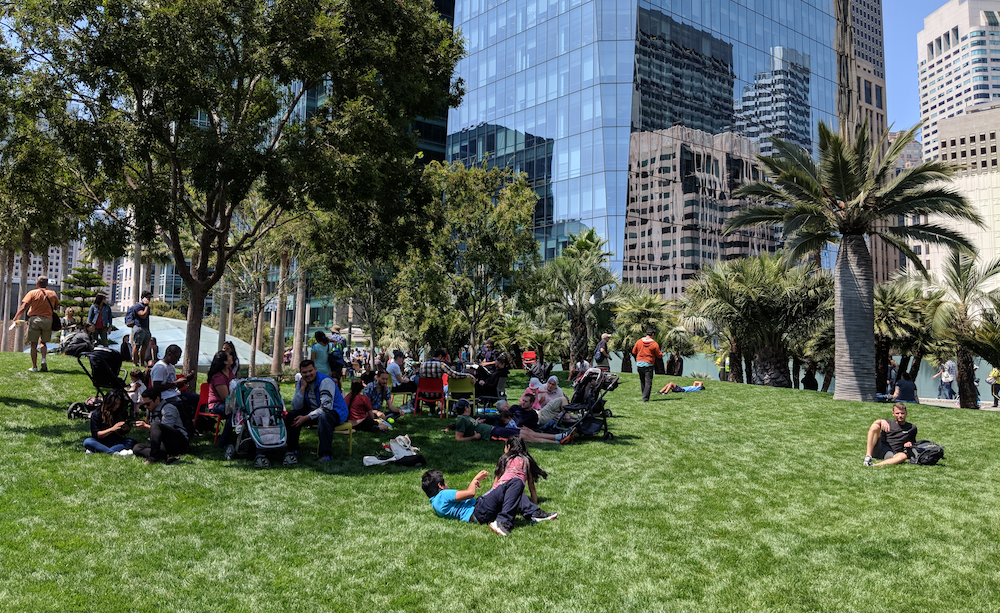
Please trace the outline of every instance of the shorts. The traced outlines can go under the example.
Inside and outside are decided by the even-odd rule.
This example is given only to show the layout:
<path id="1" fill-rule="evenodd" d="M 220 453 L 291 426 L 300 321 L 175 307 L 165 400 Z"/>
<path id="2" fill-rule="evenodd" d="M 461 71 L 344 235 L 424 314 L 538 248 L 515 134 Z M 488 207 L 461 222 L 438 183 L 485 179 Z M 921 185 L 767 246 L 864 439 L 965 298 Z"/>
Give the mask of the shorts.
<path id="1" fill-rule="evenodd" d="M 132 343 L 134 347 L 140 347 L 144 352 L 148 347 L 151 337 L 150 331 L 143 328 L 133 328 L 132 333 Z"/>
<path id="2" fill-rule="evenodd" d="M 491 432 L 491 440 L 505 440 L 514 436 L 519 436 L 521 429 L 508 427 L 498 427 L 493 428 Z"/>
<path id="3" fill-rule="evenodd" d="M 877 444 L 873 452 L 873 458 L 887 460 L 892 458 L 897 452 L 893 451 L 882 439 Z M 901 451 L 905 453 L 908 458 L 912 458 L 912 448 L 905 448 Z"/>
<path id="4" fill-rule="evenodd" d="M 44 343 L 48 343 L 51 339 L 52 327 L 52 319 L 39 316 L 32 316 L 28 318 L 28 326 L 27 341 L 29 345 L 38 342 L 40 338 Z"/>

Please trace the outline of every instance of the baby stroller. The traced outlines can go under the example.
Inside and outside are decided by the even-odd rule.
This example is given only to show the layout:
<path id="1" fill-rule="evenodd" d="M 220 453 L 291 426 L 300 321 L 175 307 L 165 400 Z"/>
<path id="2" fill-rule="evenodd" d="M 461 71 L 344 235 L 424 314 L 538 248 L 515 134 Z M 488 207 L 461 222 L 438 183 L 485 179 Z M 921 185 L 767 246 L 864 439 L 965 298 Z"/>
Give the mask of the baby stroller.
<path id="1" fill-rule="evenodd" d="M 569 425 L 564 423 L 566 415 L 572 415 L 577 418 L 576 428 L 577 436 L 593 436 L 603 432 L 602 439 L 611 440 L 615 436 L 607 429 L 607 419 L 613 416 L 612 410 L 605 408 L 604 396 L 618 387 L 619 376 L 595 367 L 589 369 L 574 383 L 575 389 L 571 402 L 566 405 L 564 414 L 556 427 L 565 428 Z"/>
<path id="2" fill-rule="evenodd" d="M 527 371 L 528 375 L 533 378 L 535 378 L 544 383 L 550 376 L 553 366 L 553 362 L 535 362 Z"/>
<path id="3" fill-rule="evenodd" d="M 96 396 L 84 402 L 71 403 L 66 415 L 70 419 L 84 419 L 89 418 L 90 413 L 101 406 L 105 392 L 115 389 L 125 390 L 126 382 L 121 377 L 121 370 L 122 358 L 118 352 L 103 347 L 99 347 L 77 357 L 79 364 L 95 386 Z M 83 363 L 86 358 L 87 364 Z"/>
<path id="4" fill-rule="evenodd" d="M 227 413 L 232 414 L 236 436 L 236 442 L 227 446 L 225 450 L 225 458 L 230 461 L 238 456 L 255 456 L 255 467 L 260 468 L 269 468 L 270 461 L 265 454 L 265 451 L 283 449 L 286 445 L 286 431 L 284 422 L 285 406 L 277 385 L 272 378 L 249 378 L 235 381 L 233 388 L 227 400 Z"/>

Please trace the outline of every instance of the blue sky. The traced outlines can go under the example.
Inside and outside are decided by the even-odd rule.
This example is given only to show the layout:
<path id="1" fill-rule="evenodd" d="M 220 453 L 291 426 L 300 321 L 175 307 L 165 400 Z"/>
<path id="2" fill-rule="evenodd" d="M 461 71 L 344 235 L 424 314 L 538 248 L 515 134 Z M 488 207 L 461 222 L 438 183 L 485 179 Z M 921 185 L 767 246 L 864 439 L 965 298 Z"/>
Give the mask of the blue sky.
<path id="1" fill-rule="evenodd" d="M 883 29 L 886 65 L 886 84 L 888 108 L 888 122 L 894 125 L 893 130 L 907 129 L 920 120 L 918 91 L 917 48 L 916 36 L 923 28 L 923 19 L 931 13 L 946 4 L 947 0 L 883 0 Z"/>

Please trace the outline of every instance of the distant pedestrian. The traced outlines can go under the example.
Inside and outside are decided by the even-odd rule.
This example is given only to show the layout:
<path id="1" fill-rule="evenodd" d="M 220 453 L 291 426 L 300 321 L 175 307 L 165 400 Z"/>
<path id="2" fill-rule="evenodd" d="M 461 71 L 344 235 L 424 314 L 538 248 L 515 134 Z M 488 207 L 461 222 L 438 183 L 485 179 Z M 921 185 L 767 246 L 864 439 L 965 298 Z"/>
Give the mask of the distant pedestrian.
<path id="1" fill-rule="evenodd" d="M 646 335 L 635 343 L 632 352 L 636 359 L 638 374 L 639 372 L 643 402 L 648 402 L 650 397 L 651 392 L 655 360 L 661 360 L 663 354 L 655 340 L 653 338 L 654 330 L 650 328 L 646 330 Z"/>
<path id="2" fill-rule="evenodd" d="M 93 339 L 99 344 L 105 347 L 109 346 L 108 334 L 112 318 L 111 306 L 107 304 L 106 295 L 102 293 L 97 293 L 94 304 L 90 306 L 86 322 L 94 325 L 96 338 Z"/>
<path id="3" fill-rule="evenodd" d="M 132 359 L 134 364 L 138 366 L 143 364 L 143 357 L 151 339 L 151 334 L 149 317 L 150 313 L 151 292 L 145 290 L 141 296 L 140 301 L 131 307 L 126 317 L 126 325 L 131 324 L 132 332 Z"/>

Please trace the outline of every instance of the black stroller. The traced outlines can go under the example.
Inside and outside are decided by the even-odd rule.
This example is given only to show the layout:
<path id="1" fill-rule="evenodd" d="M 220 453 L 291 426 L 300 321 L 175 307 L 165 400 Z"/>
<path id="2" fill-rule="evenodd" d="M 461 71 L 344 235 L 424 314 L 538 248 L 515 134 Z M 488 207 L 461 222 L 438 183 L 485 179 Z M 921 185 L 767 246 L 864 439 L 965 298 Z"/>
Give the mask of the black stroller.
<path id="1" fill-rule="evenodd" d="M 570 425 L 565 423 L 566 415 L 573 415 L 577 420 L 575 428 L 578 436 L 594 436 L 602 432 L 602 440 L 610 440 L 614 438 L 614 434 L 608 431 L 607 419 L 614 416 L 610 409 L 605 408 L 604 396 L 618 387 L 619 376 L 599 368 L 590 368 L 574 382 L 575 389 L 571 402 L 565 406 L 564 413 L 557 425 L 558 428 L 566 428 Z"/>
<path id="2" fill-rule="evenodd" d="M 126 383 L 121 377 L 122 358 L 119 352 L 103 347 L 97 347 L 92 351 L 86 352 L 76 358 L 95 387 L 97 395 L 84 402 L 76 402 L 70 405 L 66 415 L 70 419 L 87 419 L 93 410 L 100 408 L 105 392 L 116 389 L 121 390 L 126 390 Z M 85 357 L 90 369 L 84 362 Z"/>

